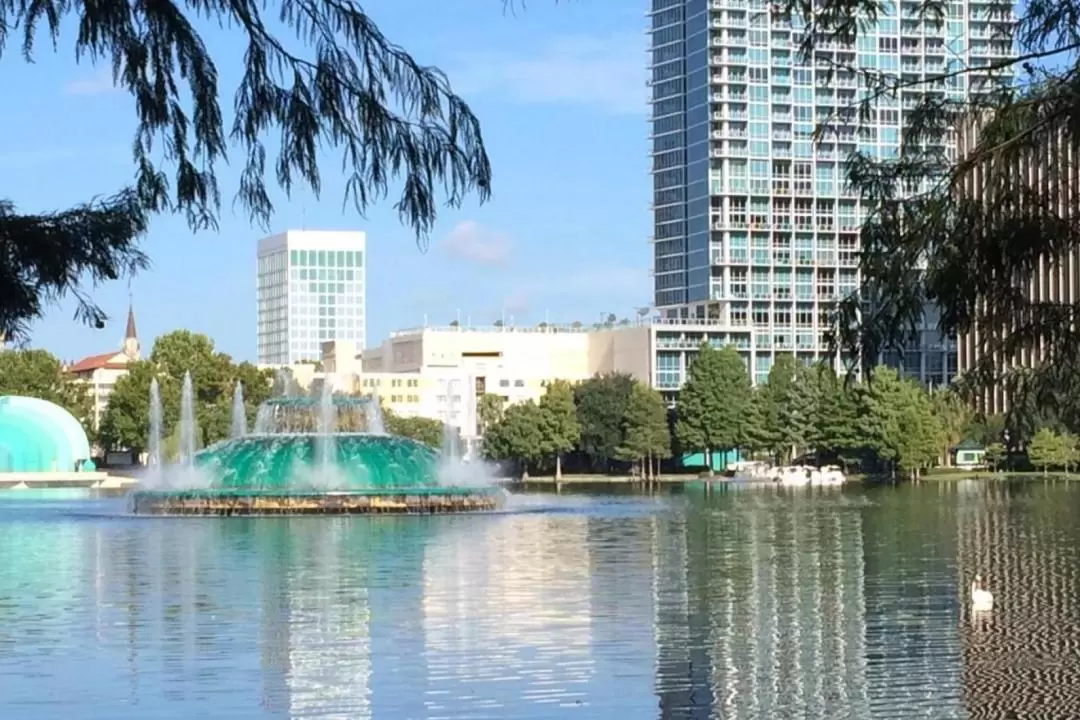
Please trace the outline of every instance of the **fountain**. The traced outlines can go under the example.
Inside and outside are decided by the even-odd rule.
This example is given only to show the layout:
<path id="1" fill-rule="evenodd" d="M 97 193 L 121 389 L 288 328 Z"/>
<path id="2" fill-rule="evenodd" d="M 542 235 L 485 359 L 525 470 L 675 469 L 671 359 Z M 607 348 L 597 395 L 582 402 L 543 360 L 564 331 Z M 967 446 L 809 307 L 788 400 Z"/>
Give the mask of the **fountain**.
<path id="1" fill-rule="evenodd" d="M 156 377 L 151 380 L 150 390 L 149 413 L 148 465 L 150 469 L 151 483 L 155 486 L 161 486 L 161 475 L 164 463 L 162 443 L 163 422 L 159 383 Z"/>
<path id="2" fill-rule="evenodd" d="M 465 473 L 443 473 L 447 466 L 446 455 L 414 440 L 386 433 L 377 399 L 336 396 L 328 381 L 317 398 L 291 394 L 272 398 L 259 407 L 253 433 L 234 436 L 196 452 L 192 386 L 186 377 L 181 405 L 181 472 L 170 475 L 181 480 L 132 494 L 134 512 L 142 514 L 218 515 L 249 515 L 467 512 L 493 509 L 500 506 L 504 491 L 489 482 L 451 483 Z"/>
<path id="3" fill-rule="evenodd" d="M 472 380 L 466 385 L 465 400 L 471 399 L 462 418 L 457 417 L 457 399 L 460 395 L 455 395 L 455 386 L 460 387 L 462 382 L 457 379 L 446 381 L 446 404 L 444 408 L 443 438 L 440 458 L 439 475 L 443 481 L 457 487 L 485 488 L 495 486 L 498 481 L 496 468 L 464 452 L 461 443 L 461 434 L 459 422 L 475 422 L 475 394 L 469 391 L 476 385 Z"/>
<path id="4" fill-rule="evenodd" d="M 237 438 L 247 435 L 247 419 L 244 401 L 242 384 L 238 381 L 236 384 L 234 392 L 231 425 L 231 438 Z"/>
<path id="5" fill-rule="evenodd" d="M 387 435 L 380 402 L 376 396 L 371 395 L 369 401 L 364 405 L 367 431 L 372 434 L 379 435 Z"/>
<path id="6" fill-rule="evenodd" d="M 455 424 L 456 420 L 456 402 L 454 394 L 456 384 L 461 384 L 454 380 L 448 380 L 446 384 L 446 405 L 444 411 L 442 447 L 445 462 L 450 463 L 461 461 L 460 439 L 459 432 Z"/>
<path id="7" fill-rule="evenodd" d="M 188 468 L 194 464 L 196 445 L 196 433 L 194 413 L 194 402 L 193 385 L 190 372 L 186 372 L 183 379 L 181 402 L 179 438 L 180 442 L 180 464 Z"/>

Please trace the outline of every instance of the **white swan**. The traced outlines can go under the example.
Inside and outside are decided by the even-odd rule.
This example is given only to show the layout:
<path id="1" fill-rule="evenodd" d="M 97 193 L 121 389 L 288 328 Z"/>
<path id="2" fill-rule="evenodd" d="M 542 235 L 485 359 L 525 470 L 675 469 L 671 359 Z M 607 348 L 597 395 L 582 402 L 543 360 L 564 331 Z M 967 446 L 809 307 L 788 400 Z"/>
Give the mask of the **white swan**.
<path id="1" fill-rule="evenodd" d="M 991 592 L 985 589 L 981 576 L 977 574 L 971 586 L 971 603 L 973 611 L 990 611 L 993 607 L 993 596 Z"/>

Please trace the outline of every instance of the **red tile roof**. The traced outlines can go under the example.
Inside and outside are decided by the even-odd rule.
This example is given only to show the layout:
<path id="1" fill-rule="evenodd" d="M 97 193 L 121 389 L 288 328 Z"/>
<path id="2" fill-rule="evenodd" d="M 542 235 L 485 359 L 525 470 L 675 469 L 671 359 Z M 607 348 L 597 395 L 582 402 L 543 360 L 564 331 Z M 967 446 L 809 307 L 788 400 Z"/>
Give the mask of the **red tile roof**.
<path id="1" fill-rule="evenodd" d="M 113 363 L 108 362 L 121 353 L 116 352 L 112 352 L 86 357 L 67 368 L 67 372 L 74 374 L 85 373 L 104 368 L 111 369 L 121 369 L 126 367 L 126 363 Z"/>

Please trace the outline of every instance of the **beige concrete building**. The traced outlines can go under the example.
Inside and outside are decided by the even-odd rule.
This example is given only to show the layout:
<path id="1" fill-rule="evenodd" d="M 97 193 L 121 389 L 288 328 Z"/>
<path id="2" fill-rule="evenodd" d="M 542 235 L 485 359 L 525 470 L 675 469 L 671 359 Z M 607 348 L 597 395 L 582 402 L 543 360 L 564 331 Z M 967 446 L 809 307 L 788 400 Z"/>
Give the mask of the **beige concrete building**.
<path id="1" fill-rule="evenodd" d="M 730 344 L 738 348 L 755 383 L 768 379 L 764 364 L 755 364 L 755 327 L 731 328 L 716 320 L 655 318 L 643 323 L 588 328 L 546 325 L 534 327 L 469 327 L 455 326 L 424 327 L 394 332 L 380 345 L 362 352 L 353 344 L 342 341 L 323 343 L 320 364 L 306 363 L 291 366 L 296 383 L 306 388 L 331 373 L 335 387 L 345 392 L 377 395 L 390 410 L 404 416 L 420 416 L 448 420 L 461 429 L 463 438 L 479 436 L 476 408 L 482 394 L 500 394 L 508 404 L 541 398 L 552 380 L 582 381 L 598 373 L 623 372 L 659 390 L 670 403 L 686 379 L 690 361 L 704 341 L 718 347 Z M 796 358 L 805 363 L 814 362 L 814 353 L 796 353 Z"/>
<path id="2" fill-rule="evenodd" d="M 125 335 L 120 352 L 111 352 L 88 356 L 68 366 L 66 372 L 89 386 L 93 403 L 93 417 L 94 429 L 97 429 L 116 382 L 128 372 L 128 364 L 141 359 L 141 349 L 137 334 L 133 309 L 129 307 Z"/>
<path id="3" fill-rule="evenodd" d="M 755 383 L 766 381 L 768 372 L 764 364 L 755 364 L 755 327 L 730 328 L 715 320 L 655 318 L 645 323 L 588 328 L 546 325 L 534 327 L 469 327 L 455 326 L 424 327 L 394 332 L 381 345 L 362 351 L 354 344 L 342 340 L 321 345 L 321 362 L 290 365 L 296 382 L 306 389 L 331 374 L 334 386 L 343 392 L 380 396 L 384 405 L 400 416 L 422 416 L 451 422 L 468 442 L 479 437 L 478 402 L 484 394 L 501 395 L 508 404 L 541 398 L 551 380 L 583 381 L 599 373 L 623 372 L 659 390 L 670 403 L 686 379 L 689 363 L 704 341 L 718 347 L 731 344 L 738 348 Z M 798 360 L 807 363 L 815 361 L 814 353 L 795 353 Z"/>
<path id="4" fill-rule="evenodd" d="M 1055 210 L 1061 218 L 1075 217 L 1080 210 L 1080 167 L 1077 163 L 1078 148 L 1062 134 L 1049 134 L 1045 143 L 1021 157 L 1009 169 L 993 168 L 994 179 L 991 185 L 989 162 L 973 166 L 960 183 L 961 192 L 967 197 L 984 200 L 988 209 L 1001 206 L 1002 195 L 1019 198 L 1023 190 L 1036 192 L 1042 201 L 1056 206 Z M 1057 259 L 1045 256 L 1038 258 L 1027 277 L 1018 278 L 1018 287 L 1023 289 L 1023 303 L 1075 305 L 1080 301 L 1080 248 L 1073 248 Z M 1007 358 L 995 347 L 1004 336 L 1014 330 L 1018 317 L 999 327 L 978 327 L 958 337 L 958 362 L 960 373 L 974 369 L 992 350 L 995 370 L 998 374 L 1015 367 L 1034 367 L 1046 358 L 1045 348 L 1040 345 L 1022 350 L 1013 357 Z M 1002 383 L 983 390 L 979 408 L 990 414 L 1007 412 L 1009 405 L 1008 393 Z M 961 156 L 970 155 L 978 146 L 980 126 L 978 122 L 970 122 L 960 128 L 958 148 Z"/>

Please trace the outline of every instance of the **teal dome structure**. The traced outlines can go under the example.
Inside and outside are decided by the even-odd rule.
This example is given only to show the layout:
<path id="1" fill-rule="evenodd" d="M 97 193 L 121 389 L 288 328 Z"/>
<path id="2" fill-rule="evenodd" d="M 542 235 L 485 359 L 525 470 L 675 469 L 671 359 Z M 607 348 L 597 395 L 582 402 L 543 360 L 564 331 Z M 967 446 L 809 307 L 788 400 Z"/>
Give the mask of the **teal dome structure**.
<path id="1" fill-rule="evenodd" d="M 65 409 L 55 404 L 37 398 L 17 396 L 0 396 L 0 473 L 65 472 L 76 472 L 76 463 L 81 464 L 90 458 L 91 452 L 87 435 L 78 420 Z"/>
<path id="2" fill-rule="evenodd" d="M 249 436 L 223 441 L 196 453 L 194 464 L 210 477 L 214 487 L 225 491 L 276 492 L 296 491 L 314 483 L 304 479 L 317 477 L 323 469 L 321 465 L 325 462 L 332 474 L 321 478 L 318 485 L 336 490 L 358 492 L 384 492 L 390 490 L 434 489 L 438 487 L 438 454 L 426 445 L 405 437 L 372 435 L 363 433 L 335 434 L 330 441 L 313 434 L 299 433 Z M 319 442 L 327 442 L 328 458 L 320 457 Z"/>

